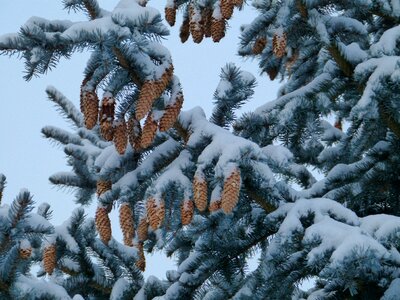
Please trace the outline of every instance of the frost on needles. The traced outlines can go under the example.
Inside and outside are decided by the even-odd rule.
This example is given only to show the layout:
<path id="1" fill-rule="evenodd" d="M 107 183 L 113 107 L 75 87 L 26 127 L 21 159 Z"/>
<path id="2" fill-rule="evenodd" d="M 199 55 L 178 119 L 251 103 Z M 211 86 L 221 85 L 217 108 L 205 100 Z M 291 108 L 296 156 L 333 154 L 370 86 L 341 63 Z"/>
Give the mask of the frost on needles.
<path id="1" fill-rule="evenodd" d="M 353 1 L 280 1 L 258 0 L 248 1 L 259 13 L 254 20 L 241 28 L 239 55 L 258 60 L 261 73 L 283 82 L 277 97 L 251 112 L 240 115 L 236 111 L 254 95 L 255 77 L 229 62 L 223 68 L 214 95 L 214 111 L 208 120 L 200 106 L 181 112 L 184 96 L 179 80 L 174 71 L 171 55 L 159 39 L 169 33 L 159 12 L 142 0 L 121 0 L 113 11 L 106 11 L 94 0 L 64 0 L 65 8 L 84 12 L 90 20 L 81 22 L 53 21 L 32 17 L 18 33 L 0 36 L 0 50 L 5 54 L 21 54 L 26 64 L 26 80 L 57 65 L 58 60 L 81 50 L 91 51 L 91 55 L 84 72 L 79 109 L 54 87 L 47 87 L 48 97 L 72 126 L 71 131 L 47 125 L 41 130 L 45 137 L 60 144 L 66 155 L 70 170 L 50 175 L 53 184 L 74 189 L 77 208 L 61 226 L 49 224 L 49 204 L 39 205 L 37 213 L 32 213 L 33 202 L 29 193 L 23 190 L 12 203 L 3 200 L 0 209 L 0 294 L 2 298 L 68 299 L 398 299 L 400 287 L 399 249 L 400 216 L 400 126 L 399 103 L 400 7 L 396 1 L 357 0 Z M 229 19 L 234 7 L 242 8 L 242 1 L 170 1 L 166 3 L 166 20 L 172 25 L 177 8 L 182 8 L 184 19 L 183 38 L 192 35 L 195 42 L 212 35 L 209 25 L 220 26 L 219 39 L 225 34 L 225 20 Z M 147 253 L 162 250 L 177 261 L 177 269 L 168 271 L 165 279 L 143 278 Z M 114 240 L 109 213 L 113 209 L 118 209 L 123 241 Z M 82 206 L 93 203 L 97 206 L 96 216 L 85 216 Z M 316 282 L 310 290 L 301 290 L 300 284 L 311 278 Z M 249 268 L 249 262 L 257 253 L 259 257 L 254 268 Z M 5 177 L 0 175 L 0 198 L 5 185 Z M 39 266 L 38 274 L 33 274 L 33 266 Z"/>

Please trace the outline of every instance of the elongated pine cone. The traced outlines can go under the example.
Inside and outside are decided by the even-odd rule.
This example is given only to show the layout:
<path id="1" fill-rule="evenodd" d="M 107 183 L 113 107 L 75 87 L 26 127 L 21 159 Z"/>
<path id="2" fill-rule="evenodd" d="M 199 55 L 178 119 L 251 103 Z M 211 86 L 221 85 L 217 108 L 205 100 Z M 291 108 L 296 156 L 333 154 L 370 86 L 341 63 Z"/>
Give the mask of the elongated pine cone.
<path id="1" fill-rule="evenodd" d="M 136 246 L 138 250 L 139 259 L 135 262 L 136 267 L 143 272 L 145 271 L 146 264 L 144 252 L 143 245 L 143 243 L 139 242 Z"/>
<path id="2" fill-rule="evenodd" d="M 240 188 L 241 182 L 240 172 L 238 168 L 235 168 L 232 172 L 225 180 L 221 199 L 221 207 L 225 213 L 230 213 L 235 207 L 236 206 L 239 199 Z"/>
<path id="3" fill-rule="evenodd" d="M 124 244 L 128 246 L 133 246 L 133 242 L 132 241 L 135 233 L 134 226 L 133 217 L 133 213 L 131 207 L 128 203 L 125 203 L 121 205 L 119 213 L 120 226 L 122 231 L 123 235 Z"/>
<path id="4" fill-rule="evenodd" d="M 207 183 L 205 179 L 199 176 L 194 175 L 193 188 L 193 195 L 195 204 L 197 209 L 202 212 L 203 211 L 207 208 Z"/>
<path id="5" fill-rule="evenodd" d="M 223 18 L 228 20 L 229 19 L 232 17 L 234 6 L 233 0 L 220 0 L 221 13 Z"/>
<path id="6" fill-rule="evenodd" d="M 155 92 L 155 82 L 151 80 L 146 80 L 142 86 L 139 94 L 139 98 L 136 105 L 135 112 L 135 117 L 138 121 L 139 120 L 143 119 L 145 115 L 149 112 L 155 99 L 156 99 L 154 94 Z"/>
<path id="7" fill-rule="evenodd" d="M 189 14 L 190 18 L 190 27 L 189 27 L 194 43 L 199 43 L 203 40 L 204 32 L 204 31 L 202 23 L 201 16 L 200 12 L 193 7 L 194 6 L 190 6 L 190 10 Z"/>
<path id="8" fill-rule="evenodd" d="M 52 274 L 56 266 L 57 261 L 56 252 L 56 245 L 52 244 L 47 246 L 46 246 L 43 253 L 43 267 L 46 273 L 50 275 Z"/>
<path id="9" fill-rule="evenodd" d="M 172 127 L 176 121 L 181 110 L 183 103 L 184 98 L 182 94 L 178 94 L 174 104 L 167 106 L 163 115 L 160 120 L 159 127 L 160 132 L 166 131 Z"/>
<path id="10" fill-rule="evenodd" d="M 165 19 L 171 27 L 175 25 L 176 17 L 176 13 L 177 9 L 176 6 L 172 6 L 174 7 L 165 7 Z"/>
<path id="11" fill-rule="evenodd" d="M 100 129 L 100 131 L 102 136 L 105 140 L 110 141 L 113 139 L 113 124 L 115 109 L 115 99 L 110 96 L 106 96 L 102 99 L 101 106 L 99 113 Z"/>
<path id="12" fill-rule="evenodd" d="M 276 67 L 272 67 L 274 68 L 267 69 L 267 74 L 268 74 L 271 81 L 273 81 L 277 76 L 279 72 L 278 68 Z"/>
<path id="13" fill-rule="evenodd" d="M 167 87 L 172 78 L 174 68 L 172 64 L 171 64 L 169 68 L 167 68 L 159 80 L 155 81 L 154 88 L 155 88 L 154 93 L 154 95 L 155 99 L 159 98 L 163 93 Z"/>
<path id="14" fill-rule="evenodd" d="M 96 125 L 98 117 L 99 109 L 99 100 L 95 91 L 83 91 L 82 93 L 82 97 L 81 101 L 82 112 L 84 116 L 84 120 L 85 126 L 87 129 L 91 129 Z"/>
<path id="15" fill-rule="evenodd" d="M 32 253 L 32 249 L 31 247 L 27 247 L 25 248 L 20 248 L 19 251 L 19 257 L 22 259 L 26 259 L 30 258 L 30 257 Z"/>
<path id="16" fill-rule="evenodd" d="M 284 56 L 286 52 L 286 46 L 287 40 L 286 33 L 284 32 L 278 32 L 274 34 L 272 43 L 273 45 L 272 49 L 274 54 L 277 58 L 280 58 Z"/>
<path id="17" fill-rule="evenodd" d="M 100 196 L 107 191 L 111 189 L 112 185 L 112 181 L 102 180 L 101 179 L 97 181 L 97 190 L 96 192 L 98 196 Z"/>
<path id="18" fill-rule="evenodd" d="M 107 208 L 102 207 L 98 207 L 96 211 L 95 220 L 96 227 L 100 237 L 103 243 L 107 245 L 110 240 L 112 235 L 111 226 L 110 220 L 108 215 Z"/>
<path id="19" fill-rule="evenodd" d="M 152 143 L 156 134 L 158 126 L 156 121 L 153 120 L 151 114 L 149 114 L 144 124 L 142 133 L 140 146 L 144 149 L 150 146 Z"/>
<path id="20" fill-rule="evenodd" d="M 221 209 L 221 200 L 219 199 L 215 199 L 217 200 L 212 200 L 210 201 L 209 210 L 210 212 L 214 212 L 220 209 Z"/>
<path id="21" fill-rule="evenodd" d="M 289 74 L 289 75 L 291 74 L 291 70 L 293 66 L 296 62 L 298 58 L 299 55 L 298 52 L 295 52 L 287 61 L 285 65 L 286 69 L 286 70 Z"/>
<path id="22" fill-rule="evenodd" d="M 205 37 L 211 37 L 211 32 L 212 14 L 213 13 L 212 10 L 208 7 L 207 7 L 202 10 L 202 18 L 204 34 Z"/>
<path id="23" fill-rule="evenodd" d="M 181 205 L 181 219 L 182 225 L 186 225 L 190 224 L 193 218 L 194 210 L 194 205 L 192 200 L 188 199 L 186 201 L 185 199 Z"/>
<path id="24" fill-rule="evenodd" d="M 158 229 L 163 221 L 164 219 L 165 214 L 165 210 L 164 201 L 160 199 L 161 200 L 157 201 L 152 197 L 150 197 L 147 202 L 147 213 L 149 221 L 150 227 L 154 230 Z"/>
<path id="25" fill-rule="evenodd" d="M 121 119 L 114 122 L 114 144 L 117 151 L 121 156 L 125 153 L 128 141 L 128 138 L 127 127 L 124 119 Z"/>
<path id="26" fill-rule="evenodd" d="M 146 217 L 145 217 L 141 219 L 140 220 L 138 226 L 137 232 L 138 240 L 142 242 L 147 240 L 148 236 L 148 227 L 149 225 Z"/>
<path id="27" fill-rule="evenodd" d="M 258 38 L 257 38 L 253 46 L 253 48 L 252 50 L 255 55 L 261 54 L 265 47 L 267 43 L 267 39 L 264 37 L 260 37 Z"/>
<path id="28" fill-rule="evenodd" d="M 214 42 L 219 42 L 225 35 L 225 21 L 223 18 L 219 19 L 212 18 L 211 29 L 211 35 Z"/>
<path id="29" fill-rule="evenodd" d="M 180 33 L 179 35 L 182 43 L 185 43 L 188 39 L 190 35 L 190 22 L 188 17 L 184 18 L 183 22 L 180 28 Z"/>
<path id="30" fill-rule="evenodd" d="M 129 142 L 133 149 L 137 150 L 136 151 L 140 150 L 140 147 L 142 131 L 139 121 L 136 120 L 133 115 L 131 115 L 128 121 L 128 138 Z"/>

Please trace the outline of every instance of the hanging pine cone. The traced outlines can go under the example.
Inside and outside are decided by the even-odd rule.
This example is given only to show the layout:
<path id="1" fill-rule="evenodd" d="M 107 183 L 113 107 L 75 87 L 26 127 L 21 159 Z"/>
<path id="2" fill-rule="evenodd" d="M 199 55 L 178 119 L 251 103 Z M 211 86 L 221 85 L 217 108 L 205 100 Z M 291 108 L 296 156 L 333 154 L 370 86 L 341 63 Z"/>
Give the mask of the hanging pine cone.
<path id="1" fill-rule="evenodd" d="M 231 213 L 235 206 L 236 206 L 239 199 L 240 186 L 241 182 L 240 172 L 238 168 L 235 168 L 232 172 L 225 180 L 221 199 L 221 207 L 225 213 Z"/>
<path id="2" fill-rule="evenodd" d="M 46 273 L 50 275 L 52 274 L 56 266 L 57 261 L 56 252 L 56 245 L 52 244 L 47 246 L 46 246 L 43 253 L 43 267 Z"/>
<path id="3" fill-rule="evenodd" d="M 203 211 L 207 208 L 207 183 L 205 179 L 201 176 L 196 175 L 194 176 L 193 187 L 193 195 L 195 204 L 197 209 L 202 212 Z"/>
<path id="4" fill-rule="evenodd" d="M 289 74 L 289 75 L 291 74 L 291 70 L 293 66 L 296 62 L 298 58 L 299 54 L 297 50 L 287 61 L 285 65 L 286 69 L 286 70 Z"/>
<path id="5" fill-rule="evenodd" d="M 147 213 L 149 221 L 150 227 L 154 230 L 158 229 L 163 221 L 164 219 L 165 214 L 165 210 L 164 201 L 161 199 L 158 201 L 152 197 L 150 197 L 147 202 Z"/>
<path id="6" fill-rule="evenodd" d="M 27 259 L 31 257 L 32 252 L 32 248 L 30 243 L 28 243 L 30 242 L 26 240 L 22 242 L 21 242 L 19 250 L 19 257 L 22 259 Z"/>
<path id="7" fill-rule="evenodd" d="M 202 14 L 201 18 L 202 18 L 204 34 L 205 37 L 211 37 L 211 32 L 212 14 L 212 10 L 208 7 L 207 7 L 202 10 Z"/>
<path id="8" fill-rule="evenodd" d="M 180 92 L 176 97 L 175 103 L 172 104 L 167 106 L 163 115 L 160 120 L 159 126 L 159 130 L 162 132 L 166 131 L 172 127 L 176 121 L 181 110 L 183 104 L 183 100 L 184 100 L 183 96 Z"/>
<path id="9" fill-rule="evenodd" d="M 264 37 L 260 37 L 258 38 L 257 38 L 253 46 L 253 48 L 252 50 L 254 55 L 256 55 L 261 54 L 264 49 L 265 48 L 267 43 L 267 39 Z"/>
<path id="10" fill-rule="evenodd" d="M 143 272 L 145 271 L 146 264 L 144 252 L 143 245 L 143 243 L 139 242 L 136 246 L 138 250 L 139 259 L 135 262 L 136 267 Z"/>
<path id="11" fill-rule="evenodd" d="M 84 120 L 85 126 L 87 129 L 91 129 L 96 125 L 98 117 L 99 109 L 99 100 L 95 91 L 85 91 L 85 89 L 82 93 L 81 106 L 82 112 L 84 116 Z"/>
<path id="12" fill-rule="evenodd" d="M 277 67 L 273 67 L 269 69 L 267 69 L 267 74 L 268 74 L 271 81 L 273 81 L 276 77 L 278 75 L 279 71 Z"/>
<path id="13" fill-rule="evenodd" d="M 151 114 L 149 114 L 144 124 L 142 133 L 141 138 L 141 142 L 140 144 L 141 148 L 145 149 L 151 145 L 153 141 L 157 131 L 157 122 L 153 120 Z"/>
<path id="14" fill-rule="evenodd" d="M 155 82 L 150 80 L 146 80 L 142 86 L 139 94 L 139 98 L 136 105 L 135 112 L 135 117 L 137 120 L 141 120 L 148 113 L 151 108 L 154 101 L 156 99 L 154 95 L 155 89 Z"/>
<path id="15" fill-rule="evenodd" d="M 225 21 L 223 18 L 219 19 L 215 19 L 213 16 L 211 24 L 211 35 L 214 42 L 219 42 L 225 35 Z"/>
<path id="16" fill-rule="evenodd" d="M 111 96 L 106 96 L 102 99 L 100 111 L 99 110 L 100 131 L 102 136 L 105 140 L 110 141 L 113 139 L 113 124 L 115 108 L 115 99 Z"/>
<path id="17" fill-rule="evenodd" d="M 188 39 L 190 35 L 190 24 L 189 17 L 185 17 L 187 18 L 184 18 L 183 22 L 180 28 L 180 38 L 182 43 L 185 43 Z"/>
<path id="18" fill-rule="evenodd" d="M 140 150 L 141 134 L 142 131 L 141 128 L 139 121 L 136 120 L 133 115 L 131 115 L 128 121 L 128 136 L 129 142 L 133 149 L 137 151 Z"/>
<path id="19" fill-rule="evenodd" d="M 176 17 L 176 13 L 177 9 L 175 5 L 171 7 L 165 7 L 165 19 L 171 27 L 175 25 Z"/>
<path id="20" fill-rule="evenodd" d="M 181 205 L 181 221 L 182 225 L 187 225 L 191 223 L 193 217 L 194 211 L 194 205 L 192 200 L 188 199 L 186 200 L 184 200 Z"/>
<path id="21" fill-rule="evenodd" d="M 114 144 L 117 151 L 121 156 L 125 153 L 128 141 L 127 128 L 124 118 L 115 121 L 113 125 L 114 127 Z"/>
<path id="22" fill-rule="evenodd" d="M 194 43 L 199 43 L 203 40 L 204 32 L 201 20 L 201 15 L 198 10 L 197 10 L 191 5 L 189 10 L 190 22 L 190 27 L 189 27 Z"/>
<path id="23" fill-rule="evenodd" d="M 107 180 L 100 180 L 102 179 L 98 180 L 96 186 L 97 184 L 97 192 L 96 190 L 97 196 L 100 196 L 107 191 L 111 190 L 112 184 L 112 182 Z"/>
<path id="24" fill-rule="evenodd" d="M 123 235 L 124 244 L 128 246 L 132 247 L 133 245 L 132 241 L 135 233 L 134 228 L 133 217 L 133 213 L 131 207 L 128 203 L 123 203 L 120 208 L 119 215 L 120 225 Z"/>
<path id="25" fill-rule="evenodd" d="M 107 208 L 102 207 L 98 207 L 96 211 L 95 220 L 96 227 L 100 237 L 103 243 L 107 245 L 108 243 L 111 239 L 112 232 L 111 231 L 111 225 L 107 210 Z"/>
<path id="26" fill-rule="evenodd" d="M 159 80 L 155 81 L 154 88 L 155 88 L 154 93 L 154 95 L 155 99 L 159 98 L 163 93 L 167 87 L 172 78 L 174 68 L 172 64 L 171 64 L 169 68 L 167 68 Z"/>
<path id="27" fill-rule="evenodd" d="M 281 58 L 285 55 L 286 51 L 286 46 L 287 40 L 286 33 L 281 31 L 282 30 L 278 30 L 274 35 L 273 37 L 272 46 L 273 46 L 272 49 L 274 54 L 277 58 Z"/>
<path id="28" fill-rule="evenodd" d="M 146 217 L 145 217 L 141 219 L 140 220 L 138 226 L 137 232 L 138 240 L 142 242 L 147 240 L 148 234 L 148 228 L 149 224 Z"/>
<path id="29" fill-rule="evenodd" d="M 220 0 L 220 4 L 221 14 L 223 18 L 227 20 L 230 19 L 233 13 L 234 5 L 233 0 Z"/>
<path id="30" fill-rule="evenodd" d="M 215 199 L 210 201 L 209 209 L 210 213 L 217 211 L 217 210 L 221 209 L 221 200 L 219 199 Z"/>

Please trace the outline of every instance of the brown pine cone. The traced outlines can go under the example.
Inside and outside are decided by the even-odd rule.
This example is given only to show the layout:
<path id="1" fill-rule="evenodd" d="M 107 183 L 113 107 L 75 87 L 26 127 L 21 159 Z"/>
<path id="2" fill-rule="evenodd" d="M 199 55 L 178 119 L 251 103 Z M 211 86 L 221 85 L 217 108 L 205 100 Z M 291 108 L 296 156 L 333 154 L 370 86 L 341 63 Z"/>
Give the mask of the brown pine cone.
<path id="1" fill-rule="evenodd" d="M 96 211 L 95 220 L 96 227 L 100 237 L 103 243 L 107 245 L 110 240 L 112 235 L 111 226 L 110 220 L 108 215 L 107 208 L 102 207 L 98 207 Z"/>
<path id="2" fill-rule="evenodd" d="M 189 17 L 185 17 L 187 18 L 184 18 L 183 22 L 180 28 L 180 38 L 182 43 L 185 43 L 188 39 L 190 35 L 190 24 Z"/>
<path id="3" fill-rule="evenodd" d="M 120 225 L 123 235 L 124 244 L 131 247 L 133 246 L 133 242 L 132 241 L 134 237 L 135 231 L 134 229 L 133 214 L 131 207 L 128 203 L 123 203 L 120 208 L 119 215 Z"/>
<path id="4" fill-rule="evenodd" d="M 153 230 L 157 230 L 160 226 L 164 219 L 165 213 L 164 201 L 161 198 L 158 202 L 155 198 L 151 197 L 150 197 L 147 202 L 147 213 L 149 221 L 150 226 Z"/>
<path id="5" fill-rule="evenodd" d="M 56 246 L 55 244 L 51 244 L 51 245 L 46 246 L 43 253 L 43 265 L 45 272 L 49 274 L 50 275 L 52 274 L 56 266 L 57 261 L 56 250 Z"/>
<path id="6" fill-rule="evenodd" d="M 219 42 L 225 35 L 225 21 L 223 18 L 219 19 L 215 19 L 213 16 L 211 24 L 211 35 L 214 42 Z"/>
<path id="7" fill-rule="evenodd" d="M 172 64 L 171 65 L 171 66 L 165 70 L 165 71 L 159 80 L 155 81 L 154 88 L 155 86 L 154 95 L 155 99 L 159 98 L 163 93 L 167 87 L 172 78 L 173 74 L 173 70 L 174 68 Z"/>
<path id="8" fill-rule="evenodd" d="M 128 121 L 128 136 L 129 142 L 133 149 L 137 151 L 140 150 L 141 137 L 142 131 L 139 121 L 136 120 L 133 115 L 131 115 Z"/>
<path id="9" fill-rule="evenodd" d="M 194 177 L 193 186 L 193 195 L 195 204 L 197 209 L 202 212 L 203 211 L 207 208 L 207 183 L 205 179 L 200 176 L 195 175 Z"/>
<path id="10" fill-rule="evenodd" d="M 243 4 L 243 0 L 232 0 L 234 5 L 238 8 L 242 8 Z"/>
<path id="11" fill-rule="evenodd" d="M 271 81 L 273 81 L 277 76 L 279 72 L 278 68 L 276 67 L 272 67 L 274 68 L 267 69 L 267 74 L 268 74 Z"/>
<path id="12" fill-rule="evenodd" d="M 210 202 L 209 209 L 210 213 L 214 212 L 220 209 L 221 209 L 221 200 L 219 199 L 215 199 L 217 200 L 211 200 Z"/>
<path id="13" fill-rule="evenodd" d="M 287 39 L 286 34 L 285 32 L 279 33 L 278 32 L 274 34 L 272 44 L 273 47 L 272 48 L 274 55 L 278 58 L 282 58 L 286 53 L 286 47 Z"/>
<path id="14" fill-rule="evenodd" d="M 202 10 L 202 20 L 204 32 L 204 36 L 207 37 L 211 37 L 211 33 L 212 15 L 213 12 L 212 12 L 211 8 L 207 7 Z"/>
<path id="15" fill-rule="evenodd" d="M 176 98 L 175 103 L 172 104 L 167 106 L 163 115 L 160 120 L 159 127 L 160 132 L 162 132 L 166 131 L 172 127 L 176 121 L 181 110 L 183 103 L 183 99 L 184 101 L 183 94 L 179 93 Z"/>
<path id="16" fill-rule="evenodd" d="M 140 144 L 141 148 L 145 149 L 151 145 L 157 132 L 157 122 L 153 120 L 151 114 L 149 114 L 145 121 L 141 137 L 141 142 Z"/>
<path id="17" fill-rule="evenodd" d="M 146 264 L 144 252 L 143 246 L 143 242 L 142 244 L 141 242 L 134 246 L 136 246 L 137 247 L 139 256 L 138 260 L 135 263 L 136 267 L 143 272 L 145 271 Z"/>
<path id="18" fill-rule="evenodd" d="M 177 9 L 176 6 L 172 6 L 174 7 L 165 7 L 165 19 L 171 27 L 175 25 L 176 17 L 176 13 Z"/>
<path id="19" fill-rule="evenodd" d="M 22 259 L 26 259 L 30 258 L 32 253 L 32 249 L 29 243 L 28 245 L 24 245 L 24 247 L 20 246 L 19 253 L 19 257 Z"/>
<path id="20" fill-rule="evenodd" d="M 145 81 L 141 88 L 135 110 L 135 117 L 137 120 L 141 120 L 150 110 L 155 99 L 155 82 L 150 80 L 146 80 L 148 81 Z"/>
<path id="21" fill-rule="evenodd" d="M 186 225 L 190 224 L 193 218 L 194 210 L 194 205 L 192 200 L 188 199 L 186 200 L 184 200 L 181 205 L 181 221 L 182 225 Z"/>
<path id="22" fill-rule="evenodd" d="M 195 9 L 193 5 L 191 5 L 189 9 L 189 14 L 190 24 L 189 22 L 190 27 L 189 27 L 194 43 L 199 43 L 203 40 L 204 32 L 203 26 L 202 24 L 201 15 L 199 11 Z"/>
<path id="23" fill-rule="evenodd" d="M 149 224 L 146 217 L 143 217 L 139 222 L 137 232 L 138 240 L 142 242 L 147 240 L 148 232 L 148 228 Z"/>
<path id="24" fill-rule="evenodd" d="M 239 199 L 240 188 L 241 182 L 240 172 L 238 168 L 235 168 L 232 172 L 225 180 L 221 199 L 221 207 L 225 213 L 231 213 L 235 206 L 236 206 Z"/>
<path id="25" fill-rule="evenodd" d="M 100 131 L 102 136 L 105 140 L 110 141 L 113 139 L 113 124 L 115 108 L 115 99 L 111 96 L 106 96 L 102 98 L 101 107 L 99 113 Z"/>
<path id="26" fill-rule="evenodd" d="M 91 129 L 96 125 L 98 117 L 99 109 L 99 100 L 95 91 L 83 91 L 82 94 L 81 106 L 82 112 L 84 116 L 84 120 L 85 126 L 87 129 Z"/>
<path id="27" fill-rule="evenodd" d="M 97 184 L 97 192 L 96 190 L 97 196 L 100 196 L 107 191 L 111 189 L 112 185 L 112 182 L 107 180 L 100 180 L 102 179 L 98 180 L 96 186 Z"/>
<path id="28" fill-rule="evenodd" d="M 233 13 L 234 5 L 233 0 L 220 0 L 220 4 L 221 12 L 222 17 L 227 20 L 230 19 Z"/>
<path id="29" fill-rule="evenodd" d="M 253 46 L 253 48 L 252 50 L 255 55 L 261 54 L 264 49 L 265 48 L 267 43 L 267 39 L 264 37 L 261 37 L 257 38 Z"/>
<path id="30" fill-rule="evenodd" d="M 117 151 L 121 156 L 125 153 L 128 141 L 128 137 L 127 128 L 124 118 L 121 119 L 116 121 L 115 120 L 113 125 L 114 127 L 114 144 Z"/>

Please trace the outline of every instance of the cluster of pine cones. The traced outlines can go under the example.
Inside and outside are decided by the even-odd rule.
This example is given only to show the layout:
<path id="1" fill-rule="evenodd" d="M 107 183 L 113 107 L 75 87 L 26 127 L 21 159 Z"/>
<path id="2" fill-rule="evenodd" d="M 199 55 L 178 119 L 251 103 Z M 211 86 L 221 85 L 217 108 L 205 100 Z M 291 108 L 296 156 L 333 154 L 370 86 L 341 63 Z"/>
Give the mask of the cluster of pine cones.
<path id="1" fill-rule="evenodd" d="M 235 6 L 241 8 L 243 4 L 243 0 L 220 0 L 220 5 L 216 7 L 208 6 L 202 7 L 192 3 L 188 5 L 188 10 L 184 17 L 184 19 L 180 29 L 180 36 L 182 43 L 186 42 L 191 34 L 195 43 L 200 43 L 204 37 L 212 37 L 213 42 L 219 42 L 225 35 L 226 25 L 226 21 L 231 18 Z M 176 19 L 176 14 L 178 6 L 175 0 L 172 5 L 168 5 L 165 9 L 165 20 L 172 26 L 174 26 Z"/>

